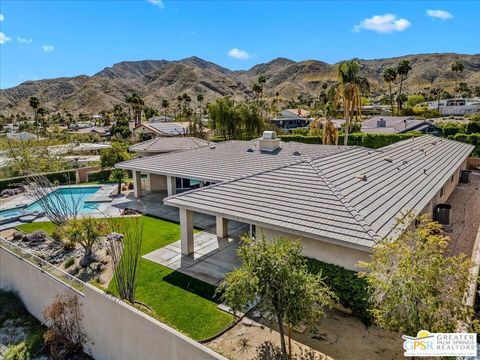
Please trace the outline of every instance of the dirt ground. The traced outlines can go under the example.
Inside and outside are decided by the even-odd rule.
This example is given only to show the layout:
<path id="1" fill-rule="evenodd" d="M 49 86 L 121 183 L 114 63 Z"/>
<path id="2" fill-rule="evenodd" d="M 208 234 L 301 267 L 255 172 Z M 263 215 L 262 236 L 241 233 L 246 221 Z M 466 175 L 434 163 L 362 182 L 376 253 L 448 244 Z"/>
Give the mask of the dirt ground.
<path id="1" fill-rule="evenodd" d="M 446 203 L 453 205 L 450 215 L 451 225 L 444 227 L 444 231 L 451 239 L 449 246 L 453 254 L 456 255 L 463 253 L 469 258 L 471 258 L 475 240 L 480 224 L 480 171 L 472 171 L 469 184 L 458 184 L 454 191 Z"/>
<path id="2" fill-rule="evenodd" d="M 377 326 L 372 326 L 368 328 L 356 317 L 337 310 L 327 311 L 327 316 L 318 323 L 315 329 L 307 329 L 302 333 L 294 331 L 292 336 L 294 340 L 292 347 L 295 353 L 299 353 L 303 349 L 309 347 L 317 351 L 322 355 L 321 359 L 350 360 L 383 360 L 404 359 L 401 335 L 387 331 Z M 208 344 L 209 347 L 230 359 L 239 360 L 254 360 L 256 356 L 256 348 L 265 341 L 272 341 L 278 346 L 280 342 L 278 332 L 258 322 L 252 322 L 251 326 L 245 325 L 245 322 L 241 322 L 233 328 Z M 248 347 L 241 345 L 247 343 Z"/>

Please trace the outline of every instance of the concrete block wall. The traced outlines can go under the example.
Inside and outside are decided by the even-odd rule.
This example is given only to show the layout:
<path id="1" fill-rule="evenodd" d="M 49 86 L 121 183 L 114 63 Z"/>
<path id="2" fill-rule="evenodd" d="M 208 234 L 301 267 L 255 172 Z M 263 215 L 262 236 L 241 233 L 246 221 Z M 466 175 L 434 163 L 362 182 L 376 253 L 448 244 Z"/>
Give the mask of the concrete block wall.
<path id="1" fill-rule="evenodd" d="M 82 327 L 88 339 L 86 350 L 97 360 L 130 360 L 134 359 L 151 360 L 182 360 L 187 359 L 210 360 L 226 360 L 225 358 L 166 325 L 150 317 L 131 306 L 102 292 L 89 284 L 85 284 L 83 295 L 51 275 L 0 246 L 0 288 L 13 291 L 20 297 L 28 311 L 39 320 L 43 322 L 42 311 L 50 305 L 57 294 L 75 295 L 79 297 Z"/>

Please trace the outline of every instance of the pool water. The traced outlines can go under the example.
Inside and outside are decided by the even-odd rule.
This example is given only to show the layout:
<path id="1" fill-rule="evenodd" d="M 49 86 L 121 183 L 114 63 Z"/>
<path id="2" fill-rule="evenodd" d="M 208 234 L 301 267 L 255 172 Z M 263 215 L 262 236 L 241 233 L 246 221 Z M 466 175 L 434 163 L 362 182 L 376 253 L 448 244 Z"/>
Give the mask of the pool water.
<path id="1" fill-rule="evenodd" d="M 98 191 L 100 187 L 78 187 L 73 188 L 61 188 L 56 190 L 55 193 L 60 195 L 63 197 L 67 207 L 72 210 L 76 207 L 79 213 L 92 213 L 98 210 L 100 203 L 98 202 L 85 202 L 90 196 Z M 23 213 L 27 213 L 35 211 L 43 211 L 39 202 L 37 201 L 24 208 L 11 209 L 0 211 L 0 218 L 5 218 L 22 215 Z M 52 198 L 53 201 L 58 204 L 57 196 L 52 193 L 47 196 Z"/>

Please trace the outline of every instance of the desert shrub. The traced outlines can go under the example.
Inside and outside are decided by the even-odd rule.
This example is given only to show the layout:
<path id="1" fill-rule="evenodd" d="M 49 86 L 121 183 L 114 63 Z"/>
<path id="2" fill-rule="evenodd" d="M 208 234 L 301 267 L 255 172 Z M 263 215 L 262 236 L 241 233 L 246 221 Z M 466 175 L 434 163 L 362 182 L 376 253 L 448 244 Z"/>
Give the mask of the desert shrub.
<path id="1" fill-rule="evenodd" d="M 67 297 L 66 295 L 57 295 L 51 305 L 44 309 L 43 316 L 49 327 L 44 336 L 44 341 L 47 346 L 51 356 L 55 360 L 67 360 L 83 353 L 83 345 L 86 341 L 86 336 L 83 331 L 79 309 L 78 296 Z"/>
<path id="2" fill-rule="evenodd" d="M 463 134 L 459 133 L 455 135 L 448 138 L 462 142 L 470 144 L 475 146 L 475 147 L 472 153 L 472 156 L 476 157 L 480 157 L 480 133 L 470 134 Z"/>
<path id="3" fill-rule="evenodd" d="M 444 124 L 440 125 L 440 127 L 442 131 L 442 135 L 445 137 L 452 136 L 458 133 L 462 133 L 465 129 L 465 125 L 461 123 L 449 122 Z"/>
<path id="4" fill-rule="evenodd" d="M 371 306 L 370 299 L 370 292 L 369 287 L 365 279 L 359 277 L 356 272 L 344 268 L 339 266 L 322 262 L 311 258 L 307 258 L 307 265 L 310 272 L 316 274 L 321 272 L 325 283 L 335 294 L 338 298 L 340 304 L 350 309 L 354 315 L 358 316 L 367 325 L 372 322 L 372 317 L 370 311 Z"/>
<path id="5" fill-rule="evenodd" d="M 279 347 L 270 341 L 265 341 L 256 348 L 256 352 L 257 352 L 255 360 L 285 360 L 285 357 Z M 300 354 L 291 354 L 289 358 L 291 360 L 321 360 L 325 358 L 324 355 L 317 352 L 310 348 L 301 350 Z"/>
<path id="6" fill-rule="evenodd" d="M 480 133 L 480 121 L 470 121 L 466 126 L 466 130 L 464 131 L 468 134 Z"/>
<path id="7" fill-rule="evenodd" d="M 75 260 L 73 257 L 68 257 L 64 264 L 65 269 L 66 268 L 68 268 L 74 264 Z"/>
<path id="8" fill-rule="evenodd" d="M 40 351 L 43 345 L 43 336 L 45 331 L 44 328 L 39 325 L 29 331 L 25 340 L 19 343 L 8 348 L 7 352 L 5 354 L 5 360 L 29 360 L 33 358 L 38 351 Z"/>

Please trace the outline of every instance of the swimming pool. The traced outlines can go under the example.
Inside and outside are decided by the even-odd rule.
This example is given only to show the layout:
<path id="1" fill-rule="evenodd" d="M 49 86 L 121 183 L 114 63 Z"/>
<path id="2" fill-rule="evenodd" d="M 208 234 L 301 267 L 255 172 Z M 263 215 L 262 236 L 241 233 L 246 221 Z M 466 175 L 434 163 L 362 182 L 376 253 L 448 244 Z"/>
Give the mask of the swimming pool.
<path id="1" fill-rule="evenodd" d="M 102 187 L 98 186 L 99 187 L 85 187 L 63 188 L 55 190 L 54 194 L 52 193 L 46 196 L 51 198 L 58 205 L 59 201 L 57 195 L 61 195 L 64 200 L 63 201 L 70 210 L 78 209 L 78 213 L 84 213 L 82 214 L 97 212 L 100 204 L 99 202 L 85 202 L 90 196 L 98 191 Z M 6 218 L 22 216 L 23 214 L 38 211 L 43 211 L 39 202 L 37 201 L 25 207 L 4 210 L 0 212 L 0 218 Z"/>

